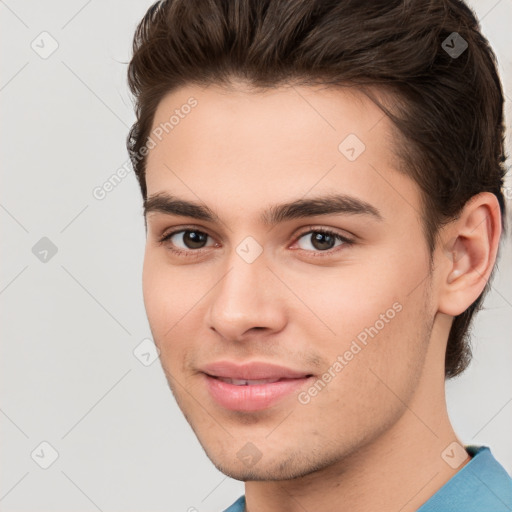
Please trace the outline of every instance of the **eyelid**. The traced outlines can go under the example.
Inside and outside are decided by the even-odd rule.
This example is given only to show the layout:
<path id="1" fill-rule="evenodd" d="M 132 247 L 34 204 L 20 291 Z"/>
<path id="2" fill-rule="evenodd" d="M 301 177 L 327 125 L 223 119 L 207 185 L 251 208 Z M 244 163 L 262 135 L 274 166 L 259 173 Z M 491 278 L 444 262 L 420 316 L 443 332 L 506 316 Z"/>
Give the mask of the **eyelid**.
<path id="1" fill-rule="evenodd" d="M 308 225 L 303 231 L 301 230 L 295 237 L 296 240 L 306 234 L 313 232 L 328 232 L 340 237 L 345 240 L 349 241 L 354 242 L 356 237 L 351 234 L 343 234 L 347 232 L 338 228 L 322 225 Z M 345 232 L 343 233 L 339 231 Z"/>
<path id="2" fill-rule="evenodd" d="M 339 233 L 338 229 L 322 225 L 309 225 L 301 230 L 294 237 L 292 245 L 296 244 L 300 238 L 312 232 L 320 232 L 333 235 L 337 239 L 343 242 L 340 246 L 334 247 L 325 251 L 311 251 L 304 249 L 297 249 L 316 256 L 327 255 L 332 255 L 338 251 L 341 247 L 355 244 L 355 238 L 353 235 L 347 236 L 343 234 Z M 190 231 L 197 231 L 213 239 L 206 229 L 198 226 L 189 225 L 174 227 L 164 231 L 164 233 L 158 237 L 158 242 L 162 245 L 168 242 L 169 238 L 181 232 Z M 170 250 L 176 254 L 199 255 L 205 250 L 216 245 L 195 249 L 183 249 L 179 248 Z"/>
<path id="3" fill-rule="evenodd" d="M 165 239 L 174 235 L 180 232 L 187 231 L 196 231 L 204 234 L 212 238 L 213 238 L 205 228 L 199 226 L 189 225 L 182 226 L 175 226 L 171 228 L 164 230 L 162 234 L 157 236 L 160 243 L 165 243 Z M 194 252 L 196 252 L 201 249 L 199 249 Z"/>
<path id="4" fill-rule="evenodd" d="M 350 234 L 347 235 L 339 233 L 339 228 L 332 227 L 323 225 L 309 225 L 302 229 L 299 233 L 295 235 L 294 241 L 311 231 L 329 231 L 347 240 L 354 241 L 356 237 L 354 235 Z M 169 235 L 178 233 L 179 231 L 196 230 L 202 233 L 206 234 L 211 237 L 206 228 L 200 226 L 192 225 L 186 225 L 182 226 L 175 226 L 171 228 L 164 230 L 162 234 L 158 236 L 158 239 L 161 240 Z"/>

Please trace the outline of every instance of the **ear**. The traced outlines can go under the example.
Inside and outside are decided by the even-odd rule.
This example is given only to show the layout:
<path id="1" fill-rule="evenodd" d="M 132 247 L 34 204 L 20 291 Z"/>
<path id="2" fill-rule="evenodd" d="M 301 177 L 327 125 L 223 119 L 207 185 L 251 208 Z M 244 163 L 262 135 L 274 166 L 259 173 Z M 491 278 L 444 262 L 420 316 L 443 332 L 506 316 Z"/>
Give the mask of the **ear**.
<path id="1" fill-rule="evenodd" d="M 496 260 L 501 232 L 501 213 L 499 203 L 495 195 L 488 192 L 483 192 L 472 197 L 466 204 L 458 219 L 443 228 L 441 238 L 442 253 L 438 254 L 438 271 L 439 285 L 438 306 L 439 312 L 454 316 L 461 314 L 476 300 L 485 287 L 494 266 Z"/>

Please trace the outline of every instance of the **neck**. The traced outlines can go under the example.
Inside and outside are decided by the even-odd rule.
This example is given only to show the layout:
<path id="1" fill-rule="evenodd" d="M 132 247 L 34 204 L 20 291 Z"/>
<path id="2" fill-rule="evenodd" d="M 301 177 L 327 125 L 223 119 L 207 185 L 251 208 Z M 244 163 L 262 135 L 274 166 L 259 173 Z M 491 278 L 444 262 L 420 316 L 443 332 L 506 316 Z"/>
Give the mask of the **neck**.
<path id="1" fill-rule="evenodd" d="M 321 510 L 325 512 L 336 512 L 356 510 L 360 512 L 372 512 L 376 510 L 399 512 L 414 512 L 424 503 L 470 460 L 469 455 L 455 468 L 451 467 L 441 455 L 453 441 L 462 444 L 452 428 L 447 412 L 444 388 L 444 375 L 433 375 L 431 371 L 431 376 L 424 377 L 412 401 L 399 420 L 386 432 L 329 467 L 297 479 L 281 481 L 250 481 L 245 483 L 246 512 L 276 512 L 284 510 L 291 512 L 303 512 L 307 510 Z"/>

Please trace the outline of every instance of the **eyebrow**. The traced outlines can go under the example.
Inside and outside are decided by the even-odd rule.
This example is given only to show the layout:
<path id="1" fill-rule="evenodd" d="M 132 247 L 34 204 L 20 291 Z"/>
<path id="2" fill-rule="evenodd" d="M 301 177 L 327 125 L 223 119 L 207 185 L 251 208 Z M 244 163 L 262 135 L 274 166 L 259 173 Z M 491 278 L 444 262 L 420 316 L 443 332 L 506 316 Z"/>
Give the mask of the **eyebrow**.
<path id="1" fill-rule="evenodd" d="M 342 194 L 331 194 L 309 199 L 301 199 L 281 204 L 271 206 L 261 214 L 260 221 L 265 225 L 272 226 L 290 220 L 323 215 L 345 214 L 352 215 L 363 215 L 372 217 L 383 222 L 383 217 L 377 208 L 367 202 L 353 196 Z M 187 217 L 214 223 L 220 223 L 220 217 L 206 205 L 178 198 L 167 193 L 158 193 L 145 199 L 143 207 L 145 218 L 150 213 L 155 212 L 178 216 Z"/>

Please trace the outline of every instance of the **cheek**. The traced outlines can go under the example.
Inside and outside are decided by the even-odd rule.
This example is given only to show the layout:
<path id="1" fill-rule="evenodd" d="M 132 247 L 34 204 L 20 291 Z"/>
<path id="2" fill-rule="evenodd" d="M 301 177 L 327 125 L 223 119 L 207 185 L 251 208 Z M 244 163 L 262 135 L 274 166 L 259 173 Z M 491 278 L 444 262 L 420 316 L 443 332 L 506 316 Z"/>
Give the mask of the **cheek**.
<path id="1" fill-rule="evenodd" d="M 143 297 L 147 316 L 155 342 L 161 350 L 165 350 L 163 340 L 172 337 L 180 318 L 185 314 L 181 310 L 183 306 L 183 287 L 175 277 L 175 273 L 162 262 L 156 251 L 146 250 L 143 267 L 142 278 Z"/>
<path id="2" fill-rule="evenodd" d="M 193 344 L 191 341 L 200 335 L 194 331 L 202 327 L 199 319 L 204 318 L 204 308 L 207 303 L 204 299 L 205 292 L 214 284 L 207 284 L 206 276 L 200 277 L 192 266 L 187 267 L 170 265 L 160 251 L 146 249 L 143 266 L 142 279 L 143 295 L 146 313 L 155 345 L 159 348 L 162 359 L 168 367 L 176 369 L 183 360 L 187 352 Z"/>
<path id="3" fill-rule="evenodd" d="M 373 400 L 371 393 L 376 390 L 385 394 L 385 386 L 380 379 L 393 389 L 408 394 L 407 386 L 412 383 L 421 369 L 428 347 L 429 332 L 427 312 L 430 306 L 426 300 L 425 288 L 428 284 L 426 277 L 428 268 L 424 261 L 407 259 L 404 254 L 393 259 L 384 257 L 365 267 L 364 272 L 354 270 L 343 274 L 336 289 L 326 293 L 315 292 L 316 306 L 323 313 L 322 317 L 335 333 L 329 343 L 323 343 L 324 356 L 331 366 L 338 360 L 338 356 L 342 357 L 343 370 L 338 373 L 345 378 L 336 379 L 339 385 L 357 394 L 369 392 L 368 400 Z"/>
<path id="4" fill-rule="evenodd" d="M 317 382 L 316 389 L 309 389 L 306 396 L 302 396 L 303 400 L 310 400 L 310 404 L 304 406 L 304 422 L 314 426 L 321 415 L 326 427 L 337 433 L 340 439 L 352 439 L 358 436 L 374 435 L 375 431 L 393 423 L 404 412 L 406 405 L 410 403 L 418 384 L 426 353 L 428 334 L 418 323 L 418 309 L 406 306 L 395 314 L 391 320 L 388 316 L 389 323 L 380 324 L 374 320 L 365 321 L 372 317 L 373 311 L 360 316 L 359 320 L 364 327 L 352 327 L 358 332 L 353 336 L 340 336 L 339 342 L 329 348 L 329 355 L 324 351 L 324 358 L 328 364 L 320 378 L 327 385 Z"/>
<path id="5" fill-rule="evenodd" d="M 165 299 L 164 291 L 165 285 L 159 277 L 162 277 L 162 273 L 159 271 L 154 258 L 151 253 L 146 249 L 143 266 L 142 279 L 143 296 L 147 317 L 154 334 L 158 327 L 159 323 L 163 320 L 163 314 L 162 299 Z"/>
<path id="6" fill-rule="evenodd" d="M 338 354 L 343 357 L 344 367 L 340 374 L 342 378 L 338 380 L 338 388 L 339 396 L 345 397 L 345 406 L 351 408 L 354 415 L 361 415 L 357 404 L 364 404 L 373 409 L 375 415 L 385 416 L 402 408 L 404 403 L 409 402 L 419 381 L 429 346 L 429 327 L 423 315 L 427 305 L 419 293 L 415 298 L 402 299 L 391 304 L 384 302 L 383 306 L 366 310 L 365 315 L 359 316 L 360 326 L 351 325 L 352 331 L 358 331 L 344 340 L 343 350 L 332 354 L 330 359 L 335 361 Z M 352 396 L 358 399 L 352 400 L 346 398 Z"/>
<path id="7" fill-rule="evenodd" d="M 382 327 L 383 321 L 388 320 L 393 321 L 402 303 L 402 289 L 398 283 L 388 275 L 384 277 L 382 273 L 373 265 L 358 268 L 354 267 L 339 270 L 321 278 L 314 279 L 316 284 L 313 288 L 306 280 L 303 285 L 304 295 L 307 299 L 307 303 L 331 329 L 335 343 L 355 336 L 378 323 L 379 331 Z M 384 314 L 384 320 L 380 316 Z"/>

